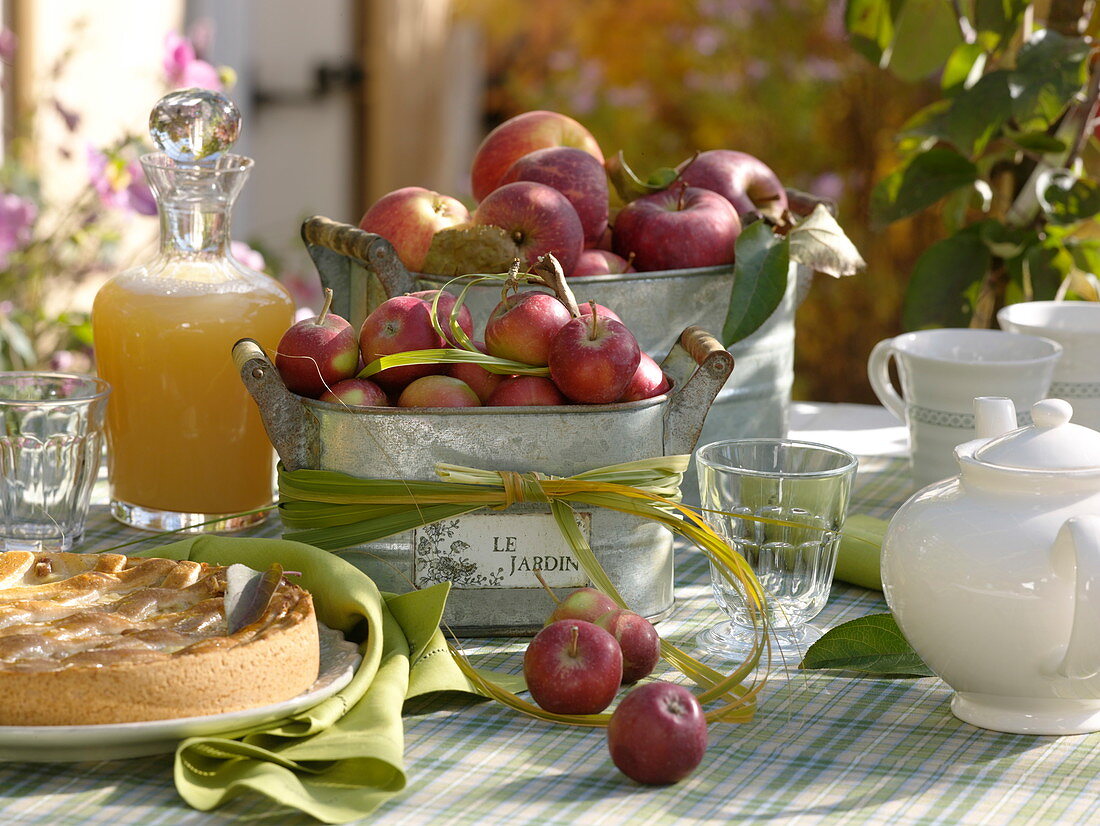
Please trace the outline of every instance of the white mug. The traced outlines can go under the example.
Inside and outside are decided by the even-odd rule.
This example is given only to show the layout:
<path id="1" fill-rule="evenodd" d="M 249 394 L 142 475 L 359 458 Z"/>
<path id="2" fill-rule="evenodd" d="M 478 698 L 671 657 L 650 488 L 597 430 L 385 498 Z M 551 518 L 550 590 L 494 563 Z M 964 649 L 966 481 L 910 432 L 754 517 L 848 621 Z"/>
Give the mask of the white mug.
<path id="1" fill-rule="evenodd" d="M 1020 412 L 1019 427 L 1028 424 L 1031 404 L 1046 397 L 1062 346 L 1047 338 L 980 329 L 935 329 L 907 333 L 877 343 L 868 360 L 868 375 L 873 389 L 883 405 L 908 426 L 911 473 L 918 488 L 957 474 L 954 447 L 975 437 L 974 398 L 980 396 L 1000 396 L 1010 398 Z M 896 391 L 889 376 L 889 361 L 893 357 L 897 362 L 902 394 Z"/>
<path id="2" fill-rule="evenodd" d="M 1055 369 L 1049 395 L 1071 402 L 1074 413 L 1072 421 L 1100 431 L 1100 303 L 1080 301 L 1037 301 L 1013 304 L 1003 308 L 996 314 L 1001 328 L 1013 333 L 1042 336 L 1054 340 L 1063 346 L 1063 354 Z"/>

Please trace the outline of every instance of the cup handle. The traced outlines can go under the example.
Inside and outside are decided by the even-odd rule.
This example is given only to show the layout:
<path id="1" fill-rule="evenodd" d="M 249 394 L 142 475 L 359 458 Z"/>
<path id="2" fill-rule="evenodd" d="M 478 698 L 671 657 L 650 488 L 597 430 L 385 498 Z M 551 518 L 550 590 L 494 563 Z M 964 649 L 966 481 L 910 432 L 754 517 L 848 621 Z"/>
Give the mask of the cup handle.
<path id="1" fill-rule="evenodd" d="M 906 418 L 904 401 L 895 389 L 890 379 L 889 370 L 889 362 L 895 352 L 893 348 L 893 339 L 885 339 L 875 345 L 868 359 L 868 377 L 873 390 L 880 401 L 898 420 L 904 422 Z"/>

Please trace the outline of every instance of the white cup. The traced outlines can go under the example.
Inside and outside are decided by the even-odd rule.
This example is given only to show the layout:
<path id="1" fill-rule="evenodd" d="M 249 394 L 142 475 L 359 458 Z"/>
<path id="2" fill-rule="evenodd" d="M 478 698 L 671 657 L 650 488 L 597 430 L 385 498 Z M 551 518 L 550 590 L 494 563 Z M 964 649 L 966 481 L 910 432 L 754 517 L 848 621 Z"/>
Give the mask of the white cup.
<path id="1" fill-rule="evenodd" d="M 1003 308 L 996 314 L 1001 328 L 1013 333 L 1042 336 L 1062 344 L 1063 354 L 1055 369 L 1049 396 L 1070 401 L 1074 411 L 1074 422 L 1100 431 L 1100 303 L 1080 301 L 1038 301 L 1013 304 Z"/>
<path id="2" fill-rule="evenodd" d="M 1057 342 L 1036 336 L 1012 334 L 997 330 L 967 329 L 935 329 L 907 333 L 877 343 L 868 360 L 868 374 L 872 387 L 882 404 L 909 427 L 910 468 L 914 482 L 921 487 L 959 473 L 953 451 L 958 444 L 975 438 L 974 397 L 997 396 L 1010 398 L 1019 412 L 1018 426 L 1029 424 L 1031 404 L 1046 397 L 1062 347 Z M 896 391 L 889 376 L 890 358 L 896 358 L 902 393 Z"/>

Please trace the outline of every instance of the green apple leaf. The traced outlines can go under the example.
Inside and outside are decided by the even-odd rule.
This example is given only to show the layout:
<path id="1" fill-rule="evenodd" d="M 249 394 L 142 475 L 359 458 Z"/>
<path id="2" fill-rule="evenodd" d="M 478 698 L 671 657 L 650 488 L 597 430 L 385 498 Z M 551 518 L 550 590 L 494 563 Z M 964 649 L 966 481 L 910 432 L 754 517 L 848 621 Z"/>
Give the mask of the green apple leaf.
<path id="1" fill-rule="evenodd" d="M 227 632 L 231 634 L 259 620 L 266 611 L 271 599 L 282 579 L 284 569 L 278 564 L 273 564 L 264 572 L 256 571 L 241 564 L 233 564 L 226 569 L 226 588 L 223 598 L 223 605 L 227 628 Z"/>
<path id="2" fill-rule="evenodd" d="M 1013 100 L 1013 113 L 1018 124 L 1025 130 L 1044 129 L 1056 120 L 1085 83 L 1090 46 L 1084 38 L 1068 38 L 1049 30 L 1039 30 L 1021 47 L 1010 83 Z"/>
<path id="3" fill-rule="evenodd" d="M 1052 223 L 1063 225 L 1072 225 L 1086 219 L 1095 217 L 1100 211 L 1100 187 L 1092 180 L 1077 178 L 1067 175 L 1062 176 L 1053 176 L 1043 192 L 1044 211 Z"/>
<path id="4" fill-rule="evenodd" d="M 979 175 L 976 165 L 955 151 L 944 147 L 936 147 L 920 153 L 889 174 L 875 186 L 871 201 L 871 212 L 874 223 L 880 226 L 899 220 L 927 208 L 955 190 L 972 185 Z"/>
<path id="5" fill-rule="evenodd" d="M 940 70 L 962 40 L 959 24 L 951 4 L 942 0 L 905 0 L 894 20 L 895 31 L 890 49 L 884 61 L 886 67 L 900 79 L 913 82 L 924 79 Z"/>
<path id="6" fill-rule="evenodd" d="M 962 43 L 955 47 L 945 64 L 941 79 L 941 87 L 946 95 L 953 95 L 964 89 L 969 88 L 979 79 L 986 66 L 988 55 L 983 45 L 978 41 L 973 43 Z"/>
<path id="7" fill-rule="evenodd" d="M 921 110 L 902 129 L 902 138 L 922 137 L 948 142 L 961 154 L 970 156 L 980 153 L 1012 114 L 1013 102 L 1009 87 L 1010 73 L 1002 69 L 985 75 L 971 87 L 959 91 L 954 97 L 944 101 L 937 101 Z"/>
<path id="8" fill-rule="evenodd" d="M 992 262 L 992 253 L 982 237 L 982 229 L 986 222 L 979 222 L 948 238 L 931 245 L 918 259 L 908 284 L 903 306 L 902 323 L 906 331 L 931 327 L 964 327 L 968 325 L 972 312 L 969 295 L 985 276 Z"/>
<path id="9" fill-rule="evenodd" d="M 842 624 L 830 630 L 809 648 L 799 667 L 803 669 L 823 669 L 856 671 L 878 675 L 923 677 L 936 676 L 921 659 L 905 639 L 891 614 L 886 613 L 862 617 Z"/>
<path id="10" fill-rule="evenodd" d="M 746 227 L 736 242 L 736 254 L 730 304 L 722 331 L 722 342 L 727 347 L 751 335 L 768 319 L 781 302 L 786 290 L 790 258 L 790 242 L 788 238 L 777 236 L 766 221 L 759 220 Z"/>
<path id="11" fill-rule="evenodd" d="M 489 225 L 470 225 L 441 230 L 434 235 L 423 266 L 423 271 L 428 274 L 454 276 L 475 273 L 496 273 L 508 271 L 514 260 L 525 258 L 519 247 L 504 229 Z"/>
<path id="12" fill-rule="evenodd" d="M 790 258 L 811 268 L 815 271 L 837 277 L 853 275 L 865 267 L 866 263 L 834 217 L 823 204 L 818 204 L 810 215 L 796 225 L 789 233 Z"/>
<path id="13" fill-rule="evenodd" d="M 1031 0 L 974 0 L 974 24 L 979 33 L 988 33 L 994 35 L 997 42 L 1014 34 L 1017 30 L 1029 5 L 1031 5 Z"/>
<path id="14" fill-rule="evenodd" d="M 845 23 L 853 48 L 876 65 L 880 65 L 894 38 L 894 18 L 900 3 L 890 0 L 848 0 L 845 10 Z"/>

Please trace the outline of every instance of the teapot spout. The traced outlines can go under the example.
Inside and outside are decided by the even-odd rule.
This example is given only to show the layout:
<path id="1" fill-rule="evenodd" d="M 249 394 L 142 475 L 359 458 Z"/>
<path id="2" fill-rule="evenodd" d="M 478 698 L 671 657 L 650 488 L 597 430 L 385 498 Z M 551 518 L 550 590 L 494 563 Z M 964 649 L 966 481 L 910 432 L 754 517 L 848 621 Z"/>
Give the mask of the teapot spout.
<path id="1" fill-rule="evenodd" d="M 974 398 L 974 405 L 976 436 L 980 439 L 990 439 L 1008 432 L 1017 428 L 1017 417 L 1015 408 L 1011 398 L 987 396 Z"/>
<path id="2" fill-rule="evenodd" d="M 1100 515 L 1084 515 L 1068 519 L 1059 531 L 1052 549 L 1052 560 L 1057 574 L 1075 576 L 1075 597 L 1072 627 L 1066 652 L 1056 671 L 1062 676 L 1071 679 L 1088 679 L 1100 674 L 1100 572 Z"/>

